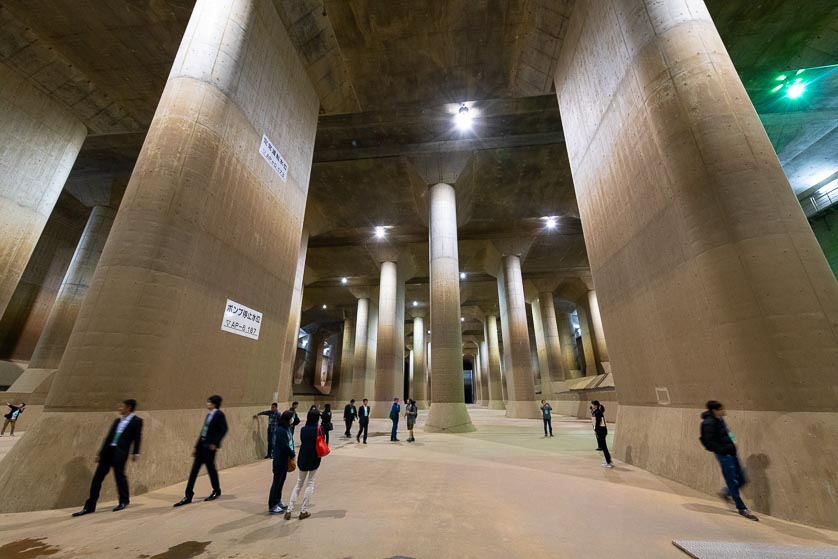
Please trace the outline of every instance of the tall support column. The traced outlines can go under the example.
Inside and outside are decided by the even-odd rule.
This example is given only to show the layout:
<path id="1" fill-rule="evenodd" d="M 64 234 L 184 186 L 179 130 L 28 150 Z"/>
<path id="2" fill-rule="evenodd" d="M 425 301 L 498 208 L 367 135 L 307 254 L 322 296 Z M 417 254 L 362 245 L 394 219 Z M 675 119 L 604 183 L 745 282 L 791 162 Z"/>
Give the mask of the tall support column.
<path id="1" fill-rule="evenodd" d="M 552 293 L 548 292 L 539 292 L 538 304 L 540 308 L 545 341 L 547 350 L 547 360 L 549 372 L 549 382 L 558 382 L 564 380 L 566 376 L 563 366 L 563 357 L 554 302 Z M 544 382 L 544 375 L 542 375 L 542 382 Z"/>
<path id="2" fill-rule="evenodd" d="M 433 401 L 426 423 L 426 431 L 467 432 L 474 430 L 464 400 L 462 341 L 460 314 L 459 268 L 457 236 L 456 196 L 453 186 L 441 183 L 430 188 L 430 264 L 431 338 L 432 366 L 431 370 Z"/>
<path id="3" fill-rule="evenodd" d="M 488 356 L 488 366 L 489 370 L 488 379 L 488 395 L 489 399 L 488 404 L 489 409 L 502 410 L 506 409 L 503 396 L 501 373 L 501 358 L 500 354 L 497 324 L 497 317 L 491 314 L 486 317 L 484 325 L 486 333 Z"/>
<path id="4" fill-rule="evenodd" d="M 422 409 L 427 409 L 426 362 L 426 332 L 425 328 L 424 317 L 420 316 L 414 316 L 413 321 L 413 377 L 410 390 L 412 397 L 417 403 L 417 408 Z"/>
<path id="5" fill-rule="evenodd" d="M 2 316 L 14 292 L 61 192 L 87 133 L 85 126 L 29 83 L 13 69 L 0 63 L 0 181 L 0 316 Z"/>
<path id="6" fill-rule="evenodd" d="M 557 66 L 556 87 L 590 263 L 621 402 L 615 454 L 649 470 L 711 493 L 718 489 L 718 465 L 698 443 L 685 444 L 683 433 L 694 433 L 703 404 L 711 398 L 725 403 L 744 466 L 750 471 L 753 508 L 800 522 L 838 527 L 834 491 L 825 490 L 825 472 L 833 471 L 838 445 L 838 413 L 835 408 L 835 376 L 838 359 L 838 286 L 792 191 L 756 112 L 703 2 L 696 0 L 604 0 L 576 3 Z"/>
<path id="7" fill-rule="evenodd" d="M 413 399 L 414 399 L 413 393 L 414 381 L 414 369 L 415 365 L 414 350 L 409 348 L 409 352 L 407 357 L 408 367 L 409 374 L 408 375 L 407 397 Z"/>
<path id="8" fill-rule="evenodd" d="M 538 299 L 534 299 L 531 305 L 533 324 L 533 336 L 535 344 L 536 362 L 539 372 L 541 387 L 541 394 L 542 398 L 549 398 L 552 394 L 552 387 L 550 383 L 550 374 L 548 358 L 548 351 L 540 305 Z"/>
<path id="9" fill-rule="evenodd" d="M 580 335 L 585 363 L 584 366 L 584 376 L 594 376 L 600 373 L 598 366 L 599 359 L 597 355 L 594 336 L 588 308 L 587 297 L 584 297 L 577 302 L 576 308 L 580 329 Z"/>
<path id="10" fill-rule="evenodd" d="M 79 242 L 35 349 L 27 369 L 15 383 L 10 387 L 10 391 L 25 392 L 48 392 L 53 376 L 61 361 L 77 317 L 81 305 L 86 295 L 116 214 L 116 210 L 106 206 L 97 206 L 92 211 Z"/>
<path id="11" fill-rule="evenodd" d="M 353 367 L 353 392 L 350 398 L 353 398 L 360 402 L 364 398 L 368 397 L 367 392 L 367 362 L 369 315 L 369 298 L 363 297 L 358 299 L 357 304 L 357 311 L 355 325 L 355 337 Z"/>
<path id="12" fill-rule="evenodd" d="M 281 405 L 283 410 L 290 407 L 293 397 L 293 378 L 295 369 L 301 319 L 304 285 L 303 285 L 309 233 L 303 229 L 298 248 L 293 287 L 287 321 L 285 326 L 284 347 L 280 362 L 279 381 L 276 399 Z"/>
<path id="13" fill-rule="evenodd" d="M 488 344 L 484 336 L 484 340 L 480 342 L 479 347 L 481 366 L 481 406 L 488 406 L 490 401 L 489 390 L 489 384 L 490 368 Z M 486 330 L 485 321 L 484 323 L 484 335 Z"/>
<path id="14" fill-rule="evenodd" d="M 587 293 L 587 300 L 588 304 L 587 309 L 592 331 L 592 335 L 600 365 L 605 373 L 611 373 L 610 360 L 607 348 L 605 335 L 599 306 L 596 291 L 592 290 Z"/>
<path id="15" fill-rule="evenodd" d="M 396 262 L 382 262 L 380 272 L 378 319 L 378 330 L 373 398 L 371 405 L 372 416 L 381 418 L 388 417 L 393 398 L 398 396 L 401 400 L 402 395 L 396 392 L 395 371 L 397 348 L 397 335 L 396 331 L 397 323 L 398 291 L 398 270 Z M 403 376 L 403 368 L 398 372 Z"/>
<path id="16" fill-rule="evenodd" d="M 520 260 L 517 255 L 505 255 L 503 259 L 502 285 L 504 290 L 506 325 L 504 332 L 509 332 L 508 337 L 504 336 L 504 348 L 509 366 L 506 372 L 507 380 L 508 400 L 506 404 L 506 416 L 518 418 L 540 418 L 540 413 L 535 401 L 533 374 L 531 363 L 531 353 Z"/>
<path id="17" fill-rule="evenodd" d="M 574 327 L 571 314 L 567 312 L 560 312 L 557 316 L 557 323 L 559 334 L 564 375 L 564 380 L 568 380 L 581 377 L 581 373 L 576 360 L 575 351 L 576 343 L 575 345 Z"/>
<path id="18" fill-rule="evenodd" d="M 354 380 L 354 368 L 355 328 L 355 317 L 345 314 L 342 341 L 340 360 L 339 375 L 337 389 L 332 388 L 339 403 L 353 398 Z"/>
<path id="19" fill-rule="evenodd" d="M 0 507 L 4 512 L 76 505 L 84 500 L 92 463 L 78 459 L 80 450 L 88 457 L 100 446 L 102 428 L 112 423 L 115 402 L 135 397 L 145 421 L 144 467 L 132 469 L 132 486 L 151 490 L 183 481 L 189 475 L 183 459 L 195 442 L 195 429 L 206 415 L 205 398 L 220 393 L 230 430 L 217 459 L 221 468 L 260 459 L 260 441 L 252 436 L 254 413 L 264 408 L 265 399 L 276 390 L 294 283 L 320 102 L 273 3 L 256 0 L 197 0 L 184 36 L 110 234 L 39 420 L 6 456 L 0 474 Z M 239 304 L 262 313 L 258 340 L 221 329 L 226 312 L 244 311 Z M 265 135 L 288 164 L 283 176 L 259 154 Z M 113 498 L 113 488 L 107 488 L 102 500 Z"/>

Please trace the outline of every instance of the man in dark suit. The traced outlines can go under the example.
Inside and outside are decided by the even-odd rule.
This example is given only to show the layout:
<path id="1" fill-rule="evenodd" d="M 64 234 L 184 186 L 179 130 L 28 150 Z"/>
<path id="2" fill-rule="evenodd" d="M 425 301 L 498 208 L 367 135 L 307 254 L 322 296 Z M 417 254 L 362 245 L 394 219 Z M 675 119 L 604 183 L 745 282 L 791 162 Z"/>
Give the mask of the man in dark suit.
<path id="1" fill-rule="evenodd" d="M 357 415 L 357 410 L 354 404 L 355 400 L 351 399 L 349 404 L 345 405 L 343 417 L 346 425 L 345 436 L 347 438 L 351 437 L 351 427 Z"/>
<path id="2" fill-rule="evenodd" d="M 137 404 L 136 400 L 129 399 L 118 404 L 117 409 L 119 417 L 114 420 L 109 431 L 104 440 L 96 459 L 98 465 L 91 484 L 89 496 L 82 509 L 71 516 L 76 517 L 95 512 L 96 506 L 100 493 L 102 483 L 109 470 L 113 469 L 119 497 L 119 504 L 112 510 L 116 512 L 122 510 L 129 504 L 129 490 L 125 470 L 126 463 L 133 444 L 132 460 L 136 462 L 139 456 L 143 422 L 134 412 Z"/>
<path id="3" fill-rule="evenodd" d="M 194 485 L 199 472 L 202 465 L 206 465 L 212 488 L 212 493 L 204 501 L 212 501 L 218 498 L 221 494 L 217 470 L 215 466 L 215 460 L 217 449 L 221 447 L 221 442 L 227 432 L 228 428 L 225 416 L 220 409 L 222 401 L 221 397 L 216 394 L 208 398 L 206 405 L 208 413 L 204 421 L 200 435 L 192 453 L 194 460 L 185 492 L 185 497 L 173 505 L 177 507 L 191 503 L 194 493 Z"/>
<path id="4" fill-rule="evenodd" d="M 361 437 L 363 433 L 363 443 L 367 445 L 367 438 L 370 412 L 370 408 L 366 397 L 363 401 L 363 405 L 358 408 L 359 430 L 356 439 L 357 442 L 361 442 Z"/>

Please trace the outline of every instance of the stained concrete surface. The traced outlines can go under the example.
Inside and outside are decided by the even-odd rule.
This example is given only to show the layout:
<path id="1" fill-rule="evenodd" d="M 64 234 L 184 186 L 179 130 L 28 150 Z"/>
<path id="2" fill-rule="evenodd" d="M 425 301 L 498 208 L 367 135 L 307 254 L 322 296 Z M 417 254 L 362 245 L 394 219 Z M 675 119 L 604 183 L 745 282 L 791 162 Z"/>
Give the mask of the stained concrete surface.
<path id="1" fill-rule="evenodd" d="M 601 468 L 589 422 L 557 417 L 554 421 L 555 438 L 543 439 L 540 421 L 504 418 L 503 411 L 469 408 L 478 432 L 460 435 L 427 434 L 417 429 L 417 443 L 389 443 L 387 420 L 372 420 L 369 445 L 359 445 L 334 435 L 331 454 L 323 460 L 312 500 L 311 518 L 303 521 L 266 515 L 266 501 L 271 475 L 268 461 L 227 469 L 220 474 L 224 495 L 215 503 L 198 502 L 178 510 L 170 506 L 182 495 L 183 483 L 133 498 L 130 508 L 120 513 L 110 513 L 111 502 L 100 502 L 100 512 L 77 520 L 68 516 L 74 509 L 0 515 L 0 558 L 45 557 L 167 557 L 265 558 L 269 557 L 368 558 L 406 557 L 573 558 L 594 554 L 603 557 L 685 557 L 670 543 L 676 539 L 819 547 L 838 546 L 838 534 L 762 516 L 759 524 L 743 520 L 718 500 L 620 462 L 613 471 Z M 199 497 L 210 491 L 204 476 L 196 484 Z M 287 503 L 296 474 L 290 475 L 282 499 Z M 40 554 L 25 555 L 20 549 L 41 549 Z"/>

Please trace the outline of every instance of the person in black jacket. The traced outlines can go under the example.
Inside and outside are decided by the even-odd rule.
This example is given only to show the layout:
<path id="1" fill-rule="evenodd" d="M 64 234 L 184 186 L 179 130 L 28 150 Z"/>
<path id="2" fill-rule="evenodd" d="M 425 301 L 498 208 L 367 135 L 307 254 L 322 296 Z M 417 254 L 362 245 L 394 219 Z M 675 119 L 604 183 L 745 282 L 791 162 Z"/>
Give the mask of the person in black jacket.
<path id="1" fill-rule="evenodd" d="M 271 409 L 259 412 L 252 417 L 257 418 L 260 416 L 268 416 L 267 435 L 267 452 L 265 458 L 266 459 L 272 458 L 272 454 L 274 434 L 276 430 L 278 420 L 280 416 L 280 412 L 278 410 L 278 402 L 271 403 Z"/>
<path id="2" fill-rule="evenodd" d="M 598 445 L 598 450 L 603 451 L 605 462 L 601 465 L 606 468 L 614 468 L 609 450 L 607 446 L 607 435 L 608 433 L 606 420 L 604 415 L 605 407 L 597 400 L 591 401 L 592 421 Z"/>
<path id="3" fill-rule="evenodd" d="M 290 410 L 293 414 L 293 420 L 292 420 L 289 428 L 291 436 L 293 438 L 295 431 L 296 426 L 299 425 L 300 421 L 297 411 L 298 405 L 299 407 L 299 402 L 293 401 Z"/>
<path id="4" fill-rule="evenodd" d="M 208 398 L 206 405 L 208 412 L 203 424 L 201 432 L 192 453 L 194 460 L 185 492 L 185 497 L 173 505 L 177 507 L 191 503 L 193 498 L 195 481 L 202 465 L 206 465 L 212 488 L 212 493 L 204 501 L 213 501 L 221 495 L 219 480 L 215 462 L 216 453 L 228 429 L 226 418 L 220 409 L 222 401 L 221 396 L 214 395 Z"/>
<path id="5" fill-rule="evenodd" d="M 360 444 L 362 435 L 363 435 L 363 444 L 367 444 L 367 440 L 369 421 L 371 409 L 366 398 L 364 398 L 362 406 L 358 410 L 359 430 L 355 440 Z"/>
<path id="6" fill-rule="evenodd" d="M 749 511 L 739 495 L 739 490 L 748 482 L 737 456 L 735 438 L 728 428 L 723 418 L 727 414 L 724 407 L 719 401 L 711 400 L 706 403 L 707 410 L 702 415 L 700 443 L 709 451 L 713 452 L 721 467 L 722 472 L 727 488 L 720 491 L 720 496 L 726 501 L 732 501 L 740 515 L 750 520 L 758 521 L 758 518 Z"/>
<path id="7" fill-rule="evenodd" d="M 4 415 L 5 419 L 3 425 L 2 430 L 0 430 L 0 437 L 4 435 L 7 426 L 11 425 L 10 436 L 15 436 L 14 432 L 16 423 L 21 413 L 25 410 L 26 404 L 22 403 L 15 405 L 7 401 L 6 404 L 10 409 L 8 413 Z"/>
<path id="8" fill-rule="evenodd" d="M 274 438 L 274 447 L 272 452 L 273 460 L 272 467 L 273 479 L 269 494 L 268 507 L 271 514 L 283 514 L 288 507 L 281 502 L 282 492 L 288 471 L 289 460 L 295 458 L 294 442 L 289 429 L 294 414 L 290 411 L 285 411 L 280 415 Z"/>
<path id="9" fill-rule="evenodd" d="M 322 431 L 324 435 L 325 441 L 328 445 L 329 441 L 329 433 L 332 428 L 332 416 L 331 405 L 330 403 L 326 403 L 323 411 L 321 417 L 321 421 Z"/>
<path id="10" fill-rule="evenodd" d="M 301 520 L 311 516 L 308 511 L 310 500 L 314 490 L 316 475 L 322 459 L 317 454 L 316 448 L 317 434 L 319 426 L 320 414 L 316 408 L 308 412 L 305 426 L 301 429 L 300 436 L 301 441 L 297 463 L 299 472 L 297 482 L 292 492 L 284 518 L 287 520 L 291 518 L 294 508 L 304 484 L 306 484 L 299 517 Z"/>
<path id="11" fill-rule="evenodd" d="M 344 411 L 343 418 L 346 426 L 345 435 L 346 439 L 351 437 L 351 427 L 353 423 L 357 416 L 357 412 L 356 408 L 354 404 L 356 400 L 351 399 L 349 403 L 345 406 Z"/>
<path id="12" fill-rule="evenodd" d="M 129 399 L 118 404 L 117 409 L 119 417 L 114 420 L 103 442 L 96 459 L 98 463 L 91 485 L 89 496 L 82 509 L 71 516 L 76 517 L 95 512 L 96 506 L 100 493 L 102 482 L 111 468 L 113 469 L 119 497 L 119 504 L 112 510 L 116 512 L 122 510 L 129 505 L 129 491 L 127 479 L 125 475 L 125 468 L 130 452 L 135 463 L 139 458 L 139 454 L 142 432 L 143 420 L 134 414 L 137 404 L 136 400 Z"/>

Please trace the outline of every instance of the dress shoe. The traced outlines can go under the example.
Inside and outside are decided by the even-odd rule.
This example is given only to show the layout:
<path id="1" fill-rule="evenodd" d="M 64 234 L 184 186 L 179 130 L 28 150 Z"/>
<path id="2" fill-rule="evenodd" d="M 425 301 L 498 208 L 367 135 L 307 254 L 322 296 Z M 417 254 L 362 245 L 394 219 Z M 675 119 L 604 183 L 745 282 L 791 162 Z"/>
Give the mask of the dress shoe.
<path id="1" fill-rule="evenodd" d="M 311 516 L 312 515 L 308 512 L 302 512 L 299 514 L 299 518 L 300 520 L 305 519 Z"/>
<path id="2" fill-rule="evenodd" d="M 94 510 L 89 510 L 84 508 L 78 512 L 72 513 L 72 517 L 78 517 L 95 512 Z"/>
<path id="3" fill-rule="evenodd" d="M 220 497 L 221 495 L 220 491 L 213 491 L 210 496 L 209 496 L 203 500 L 208 501 L 213 501 Z"/>
<path id="4" fill-rule="evenodd" d="M 184 505 L 189 504 L 193 501 L 191 497 L 185 497 L 173 505 L 175 507 L 179 507 Z"/>
<path id="5" fill-rule="evenodd" d="M 114 513 L 122 510 L 126 508 L 127 507 L 129 503 L 119 503 L 116 507 L 112 509 Z"/>

